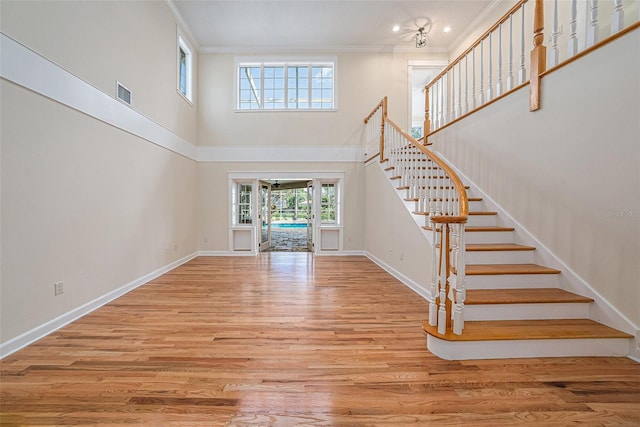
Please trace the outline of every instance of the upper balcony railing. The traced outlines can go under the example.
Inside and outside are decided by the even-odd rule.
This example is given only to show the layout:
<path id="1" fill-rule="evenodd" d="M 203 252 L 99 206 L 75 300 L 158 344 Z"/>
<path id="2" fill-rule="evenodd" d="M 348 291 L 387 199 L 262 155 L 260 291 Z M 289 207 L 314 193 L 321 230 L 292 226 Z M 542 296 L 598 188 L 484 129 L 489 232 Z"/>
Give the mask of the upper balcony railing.
<path id="1" fill-rule="evenodd" d="M 555 68 L 565 64 L 601 45 L 639 27 L 640 13 L 640 0 L 519 0 L 505 15 L 464 51 L 425 87 L 425 133 L 426 137 L 442 128 L 524 86 L 530 85 L 530 111 L 540 108 L 540 81 L 542 76 Z"/>

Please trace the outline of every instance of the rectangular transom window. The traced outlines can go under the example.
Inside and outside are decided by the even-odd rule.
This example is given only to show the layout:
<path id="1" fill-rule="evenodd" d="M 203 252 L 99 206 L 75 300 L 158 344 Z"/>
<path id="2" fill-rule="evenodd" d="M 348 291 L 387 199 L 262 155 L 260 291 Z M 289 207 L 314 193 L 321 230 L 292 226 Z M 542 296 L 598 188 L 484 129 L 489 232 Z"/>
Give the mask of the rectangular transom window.
<path id="1" fill-rule="evenodd" d="M 335 110 L 335 60 L 327 61 L 256 62 L 242 61 L 237 63 L 237 102 L 236 109 L 241 110 Z"/>

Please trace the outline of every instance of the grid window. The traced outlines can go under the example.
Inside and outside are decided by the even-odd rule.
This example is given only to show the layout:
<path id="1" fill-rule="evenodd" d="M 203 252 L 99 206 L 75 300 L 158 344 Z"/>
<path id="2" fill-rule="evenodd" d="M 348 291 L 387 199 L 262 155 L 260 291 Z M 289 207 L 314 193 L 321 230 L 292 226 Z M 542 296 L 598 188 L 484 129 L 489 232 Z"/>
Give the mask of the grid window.
<path id="1" fill-rule="evenodd" d="M 262 74 L 261 67 L 249 66 L 239 68 L 239 109 L 260 109 L 262 104 Z"/>
<path id="2" fill-rule="evenodd" d="M 178 77 L 177 88 L 179 93 L 184 96 L 187 100 L 192 101 L 192 53 L 185 41 L 180 37 L 178 37 Z"/>
<path id="3" fill-rule="evenodd" d="M 321 187 L 321 222 L 324 223 L 332 223 L 332 224 L 337 222 L 336 213 L 336 185 L 332 183 L 323 183 Z"/>
<path id="4" fill-rule="evenodd" d="M 238 184 L 237 215 L 238 213 L 237 224 L 252 224 L 252 188 L 251 184 L 242 184 Z"/>
<path id="5" fill-rule="evenodd" d="M 334 95 L 334 63 L 313 63 L 301 64 L 271 63 L 239 63 L 238 68 L 238 96 L 237 109 L 242 110 L 297 110 L 312 109 L 323 110 L 335 108 Z"/>

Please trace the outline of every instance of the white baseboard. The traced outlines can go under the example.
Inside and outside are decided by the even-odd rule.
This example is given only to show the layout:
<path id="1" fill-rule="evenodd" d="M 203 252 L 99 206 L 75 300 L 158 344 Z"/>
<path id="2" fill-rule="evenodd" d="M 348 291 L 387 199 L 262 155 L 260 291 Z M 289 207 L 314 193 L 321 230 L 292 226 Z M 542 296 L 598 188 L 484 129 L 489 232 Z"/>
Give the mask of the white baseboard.
<path id="1" fill-rule="evenodd" d="M 394 277 L 426 300 L 428 300 L 428 289 L 416 282 L 411 279 L 389 265 L 379 259 L 372 254 L 366 251 L 365 255 L 372 261 L 376 264 Z"/>
<path id="2" fill-rule="evenodd" d="M 88 314 L 127 293 L 196 257 L 198 253 L 194 253 L 160 268 L 125 285 L 91 301 L 37 327 L 14 338 L 4 343 L 0 344 L 0 359 L 5 357 L 25 347 L 68 324 Z"/>
<path id="3" fill-rule="evenodd" d="M 196 254 L 199 256 L 257 256 L 260 252 L 246 251 L 200 251 Z M 347 251 L 323 251 L 313 254 L 319 256 L 366 256 L 366 252 L 362 250 L 351 250 Z M 307 252 L 299 252 L 302 253 L 309 253 Z"/>

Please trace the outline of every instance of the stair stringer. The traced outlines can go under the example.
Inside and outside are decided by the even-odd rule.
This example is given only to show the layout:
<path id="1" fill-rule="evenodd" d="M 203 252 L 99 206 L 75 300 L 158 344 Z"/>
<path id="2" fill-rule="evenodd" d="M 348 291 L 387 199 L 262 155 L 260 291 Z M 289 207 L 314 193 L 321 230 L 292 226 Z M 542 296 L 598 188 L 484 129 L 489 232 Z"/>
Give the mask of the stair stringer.
<path id="1" fill-rule="evenodd" d="M 533 256 L 536 263 L 542 264 L 563 271 L 558 277 L 558 288 L 594 299 L 589 308 L 589 319 L 596 321 L 634 336 L 635 338 L 629 345 L 628 357 L 640 361 L 640 327 L 630 320 L 566 264 L 546 246 L 480 188 L 467 176 L 457 168 L 441 153 L 436 151 L 439 157 L 452 168 L 469 188 L 468 192 L 483 198 L 484 207 L 489 210 L 498 212 L 498 225 L 511 227 L 515 229 L 513 233 L 515 243 L 537 247 Z"/>

